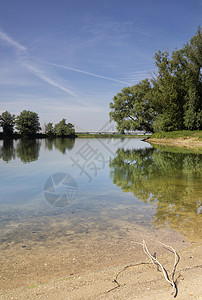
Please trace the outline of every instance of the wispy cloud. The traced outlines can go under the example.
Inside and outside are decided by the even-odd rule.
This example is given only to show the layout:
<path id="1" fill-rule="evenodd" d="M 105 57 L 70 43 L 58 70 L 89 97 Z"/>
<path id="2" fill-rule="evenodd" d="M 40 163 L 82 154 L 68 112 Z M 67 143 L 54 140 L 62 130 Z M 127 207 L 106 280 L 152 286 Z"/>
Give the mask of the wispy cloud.
<path id="1" fill-rule="evenodd" d="M 55 67 L 64 69 L 76 72 L 85 74 L 91 76 L 99 78 L 108 80 L 124 84 L 127 84 L 128 86 L 129 83 L 125 81 L 123 81 L 109 77 L 96 74 L 92 73 L 82 70 L 74 68 L 68 67 L 69 66 L 58 65 L 60 64 L 47 63 L 48 65 L 53 66 Z"/>
<path id="2" fill-rule="evenodd" d="M 68 88 L 59 83 L 59 81 L 52 78 L 50 74 L 46 74 L 48 73 L 41 68 L 43 67 L 36 65 L 38 64 L 33 64 L 29 58 L 28 51 L 28 49 L 12 38 L 6 33 L 1 29 L 0 30 L 0 40 L 7 43 L 10 46 L 17 50 L 17 55 L 21 62 L 22 62 L 22 66 L 23 66 L 33 74 L 42 80 L 50 85 L 55 87 L 74 97 L 76 96 L 74 92 Z"/>
<path id="3" fill-rule="evenodd" d="M 9 36 L 1 29 L 0 30 L 0 39 L 5 42 L 9 45 L 15 48 L 16 50 L 24 52 L 28 49 L 22 45 Z"/>

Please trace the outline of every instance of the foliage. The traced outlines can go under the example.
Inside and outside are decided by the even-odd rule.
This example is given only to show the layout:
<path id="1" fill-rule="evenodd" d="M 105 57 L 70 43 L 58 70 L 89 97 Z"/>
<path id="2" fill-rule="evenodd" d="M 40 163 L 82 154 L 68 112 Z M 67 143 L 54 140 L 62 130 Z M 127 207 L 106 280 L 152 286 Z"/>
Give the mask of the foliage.
<path id="1" fill-rule="evenodd" d="M 50 123 L 45 124 L 45 134 L 46 134 L 50 137 L 55 135 L 55 131 L 53 125 L 53 123 L 52 123 L 48 122 Z"/>
<path id="2" fill-rule="evenodd" d="M 37 113 L 30 111 L 23 110 L 20 114 L 16 119 L 16 129 L 24 136 L 32 136 L 37 134 L 41 129 L 39 121 L 39 118 Z"/>
<path id="3" fill-rule="evenodd" d="M 114 120 L 117 124 L 117 128 L 119 132 L 124 133 L 125 130 L 141 130 L 153 132 L 153 122 L 154 112 L 149 102 L 149 97 L 151 89 L 151 85 L 147 79 L 136 85 L 122 89 L 121 93 L 119 93 L 113 98 L 113 102 L 110 103 L 110 107 L 112 110 L 110 113 L 110 118 Z"/>
<path id="4" fill-rule="evenodd" d="M 4 135 L 9 135 L 13 134 L 14 127 L 15 123 L 15 115 L 13 115 L 7 111 L 3 112 L 0 116 L 0 125 L 3 129 L 3 131 Z"/>
<path id="5" fill-rule="evenodd" d="M 66 124 L 66 119 L 63 118 L 59 123 L 55 124 L 54 131 L 55 134 L 60 137 L 67 136 L 75 134 L 75 130 L 73 124 L 70 123 Z"/>
<path id="6" fill-rule="evenodd" d="M 200 26 L 196 34 L 191 38 L 190 42 L 185 45 L 179 50 L 174 50 L 170 56 L 168 51 L 158 51 L 154 57 L 156 66 L 158 70 L 157 74 L 153 77 L 150 84 L 147 79 L 134 86 L 125 88 L 113 98 L 114 103 L 110 103 L 111 112 L 110 116 L 117 124 L 117 130 L 122 131 L 131 129 L 134 130 L 148 130 L 152 132 L 161 131 L 190 130 L 202 130 L 202 32 Z"/>

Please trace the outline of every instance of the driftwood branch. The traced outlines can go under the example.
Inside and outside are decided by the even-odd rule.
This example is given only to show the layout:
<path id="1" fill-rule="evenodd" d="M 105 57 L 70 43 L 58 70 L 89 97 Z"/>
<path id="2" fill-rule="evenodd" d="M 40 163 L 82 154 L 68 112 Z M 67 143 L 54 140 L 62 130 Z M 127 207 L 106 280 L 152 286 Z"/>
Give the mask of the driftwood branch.
<path id="1" fill-rule="evenodd" d="M 172 292 L 171 294 L 175 296 L 173 297 L 176 297 L 178 292 L 176 283 L 175 278 L 174 280 L 177 265 L 179 262 L 180 258 L 176 251 L 170 246 L 167 245 L 161 242 L 158 242 L 162 245 L 168 250 L 175 254 L 175 260 L 173 269 L 170 278 L 167 271 L 163 266 L 156 258 L 156 252 L 153 256 L 149 251 L 145 241 L 144 242 L 144 239 L 142 243 L 137 242 L 133 242 L 140 245 L 144 248 L 143 249 L 144 253 L 150 258 L 152 264 L 156 265 L 158 267 L 158 271 L 160 267 L 161 272 L 162 271 L 166 281 L 173 287 Z M 145 262 L 143 262 L 141 263 L 133 264 L 125 266 L 121 271 L 117 273 L 115 279 L 112 281 L 118 285 L 106 292 L 110 292 L 120 287 L 121 287 L 121 285 L 118 281 L 118 276 L 128 268 L 145 264 L 149 264 Z"/>
<path id="2" fill-rule="evenodd" d="M 171 276 L 171 281 L 166 270 L 161 263 L 157 260 L 155 256 L 151 255 L 148 249 L 145 241 L 143 239 L 143 243 L 138 243 L 141 244 L 143 246 L 143 250 L 146 255 L 150 258 L 151 262 L 159 266 L 162 271 L 165 278 L 168 283 L 172 285 L 173 289 L 171 294 L 173 295 L 173 293 L 175 298 L 177 295 L 177 288 L 176 284 L 174 280 L 174 277 L 177 265 L 179 261 L 179 256 L 175 250 L 170 246 L 164 244 L 160 242 L 159 243 L 167 247 L 168 248 L 170 248 L 175 255 L 175 260 L 173 270 Z"/>

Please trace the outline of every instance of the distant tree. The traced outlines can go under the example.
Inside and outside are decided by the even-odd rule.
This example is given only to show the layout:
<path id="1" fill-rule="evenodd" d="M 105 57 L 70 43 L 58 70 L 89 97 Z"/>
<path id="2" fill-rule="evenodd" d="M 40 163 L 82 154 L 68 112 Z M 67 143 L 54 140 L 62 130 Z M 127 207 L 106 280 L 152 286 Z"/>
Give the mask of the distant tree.
<path id="1" fill-rule="evenodd" d="M 9 135 L 13 134 L 13 131 L 15 123 L 15 117 L 14 113 L 13 115 L 7 111 L 3 112 L 0 116 L 0 125 L 3 129 L 3 132 L 5 135 Z"/>
<path id="2" fill-rule="evenodd" d="M 59 123 L 55 124 L 54 130 L 56 135 L 61 137 L 69 135 L 71 135 L 75 134 L 75 130 L 73 125 L 70 123 L 66 124 L 66 119 L 63 118 Z"/>
<path id="3" fill-rule="evenodd" d="M 21 112 L 19 116 L 17 116 L 16 121 L 16 128 L 19 132 L 21 134 L 24 136 L 32 136 L 37 134 L 41 129 L 38 114 L 34 112 L 25 110 Z"/>
<path id="4" fill-rule="evenodd" d="M 50 123 L 45 124 L 45 134 L 46 134 L 51 137 L 52 136 L 56 135 L 55 134 L 55 131 L 53 125 L 53 123 L 52 123 L 48 122 Z"/>
<path id="5" fill-rule="evenodd" d="M 110 103 L 110 107 L 112 111 L 110 113 L 110 118 L 114 120 L 117 124 L 117 130 L 122 133 L 126 130 L 141 130 L 146 131 L 153 132 L 153 127 L 154 111 L 150 104 L 149 99 L 151 91 L 151 86 L 147 78 L 138 84 L 131 87 L 126 87 L 119 93 L 113 98 L 113 102 Z"/>

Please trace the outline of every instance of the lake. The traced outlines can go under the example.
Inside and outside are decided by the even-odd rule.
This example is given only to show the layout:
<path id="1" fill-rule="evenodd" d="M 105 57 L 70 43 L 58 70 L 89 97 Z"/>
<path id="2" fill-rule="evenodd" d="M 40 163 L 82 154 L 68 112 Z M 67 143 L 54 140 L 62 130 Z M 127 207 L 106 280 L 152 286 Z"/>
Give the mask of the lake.
<path id="1" fill-rule="evenodd" d="M 201 241 L 202 215 L 202 155 L 194 150 L 160 146 L 153 146 L 137 138 L 123 139 L 81 139 L 58 139 L 49 140 L 45 139 L 35 140 L 0 140 L 0 240 L 1 272 L 0 283 L 3 288 L 14 287 L 31 284 L 35 282 L 45 282 L 52 278 L 78 274 L 131 261 L 138 261 L 144 258 L 144 254 L 140 246 L 134 243 L 145 239 L 153 248 L 161 250 L 157 243 L 158 239 L 179 249 L 185 247 L 193 242 Z"/>

